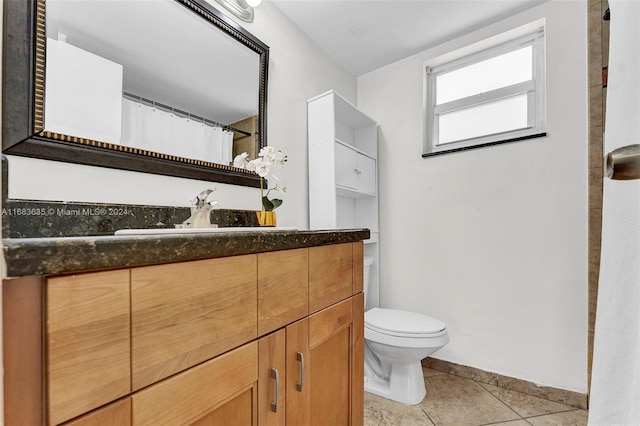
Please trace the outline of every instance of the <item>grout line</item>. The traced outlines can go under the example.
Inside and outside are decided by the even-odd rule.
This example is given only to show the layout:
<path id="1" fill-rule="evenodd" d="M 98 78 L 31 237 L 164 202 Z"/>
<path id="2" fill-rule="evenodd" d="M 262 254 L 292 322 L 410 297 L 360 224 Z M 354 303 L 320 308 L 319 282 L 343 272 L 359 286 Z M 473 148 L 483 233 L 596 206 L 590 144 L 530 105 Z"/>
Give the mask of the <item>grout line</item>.
<path id="1" fill-rule="evenodd" d="M 507 423 L 509 421 L 524 420 L 524 417 L 522 416 L 517 412 L 510 406 L 505 402 L 491 392 L 487 389 L 480 383 L 474 380 L 470 379 L 467 380 L 472 380 L 477 385 L 484 391 L 486 392 L 497 400 L 510 410 L 519 417 L 518 419 L 508 420 L 507 419 Z M 489 424 L 502 423 L 500 422 L 494 422 L 492 423 L 487 423 Z"/>
<path id="2" fill-rule="evenodd" d="M 523 417 L 507 404 L 495 395 L 485 388 L 476 380 L 450 373 L 443 373 L 450 376 L 454 376 L 466 380 L 468 380 L 476 384 L 478 387 L 501 403 L 516 415 L 519 417 L 516 419 L 506 420 L 488 423 L 480 424 L 476 426 L 481 426 L 494 424 L 498 424 L 506 422 L 521 420 L 527 420 Z M 429 417 L 425 410 L 423 408 L 423 412 Z M 437 426 L 435 422 L 434 423 L 432 419 L 432 423 Z"/>
<path id="3" fill-rule="evenodd" d="M 572 409 L 565 410 L 552 413 L 540 414 L 541 415 L 530 416 L 526 418 L 524 418 L 524 420 L 541 417 L 554 415 L 558 414 L 571 412 L 576 411 L 587 411 L 587 410 L 575 407 L 572 407 Z"/>
<path id="4" fill-rule="evenodd" d="M 421 410 L 432 424 L 435 426 L 437 426 L 435 422 L 429 415 L 423 407 L 421 406 L 420 408 Z"/>

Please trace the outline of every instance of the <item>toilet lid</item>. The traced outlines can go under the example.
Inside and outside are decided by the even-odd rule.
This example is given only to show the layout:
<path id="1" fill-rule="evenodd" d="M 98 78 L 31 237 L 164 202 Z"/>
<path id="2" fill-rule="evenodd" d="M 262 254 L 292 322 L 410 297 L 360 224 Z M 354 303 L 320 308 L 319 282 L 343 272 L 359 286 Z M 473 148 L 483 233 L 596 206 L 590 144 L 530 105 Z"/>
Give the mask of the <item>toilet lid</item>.
<path id="1" fill-rule="evenodd" d="M 419 313 L 391 309 L 377 308 L 373 308 L 365 313 L 365 326 L 368 328 L 384 334 L 408 337 L 427 337 L 441 332 L 445 330 L 446 326 L 442 321 Z"/>

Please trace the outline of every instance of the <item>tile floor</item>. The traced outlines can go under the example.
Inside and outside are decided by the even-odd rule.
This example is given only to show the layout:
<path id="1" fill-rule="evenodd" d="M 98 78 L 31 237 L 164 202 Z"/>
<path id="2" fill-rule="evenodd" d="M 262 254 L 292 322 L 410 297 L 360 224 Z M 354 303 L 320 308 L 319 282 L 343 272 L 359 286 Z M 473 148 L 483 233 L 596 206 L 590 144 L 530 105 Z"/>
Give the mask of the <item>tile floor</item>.
<path id="1" fill-rule="evenodd" d="M 502 388 L 423 367 L 428 395 L 419 405 L 409 406 L 391 401 L 365 392 L 365 426 L 469 426 L 492 425 L 523 426 L 586 426 L 588 411 L 559 403 Z"/>

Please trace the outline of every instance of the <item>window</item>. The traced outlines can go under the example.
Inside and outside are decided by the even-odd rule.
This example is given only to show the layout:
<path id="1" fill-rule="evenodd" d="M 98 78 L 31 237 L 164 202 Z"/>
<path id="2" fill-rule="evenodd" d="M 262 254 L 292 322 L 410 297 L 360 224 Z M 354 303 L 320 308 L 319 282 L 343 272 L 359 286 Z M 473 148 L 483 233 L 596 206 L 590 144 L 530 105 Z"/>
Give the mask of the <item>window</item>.
<path id="1" fill-rule="evenodd" d="M 425 123 L 426 147 L 424 156 L 540 136 L 545 135 L 544 108 L 544 33 L 542 29 L 534 33 L 456 60 L 433 67 L 426 66 L 426 118 Z"/>

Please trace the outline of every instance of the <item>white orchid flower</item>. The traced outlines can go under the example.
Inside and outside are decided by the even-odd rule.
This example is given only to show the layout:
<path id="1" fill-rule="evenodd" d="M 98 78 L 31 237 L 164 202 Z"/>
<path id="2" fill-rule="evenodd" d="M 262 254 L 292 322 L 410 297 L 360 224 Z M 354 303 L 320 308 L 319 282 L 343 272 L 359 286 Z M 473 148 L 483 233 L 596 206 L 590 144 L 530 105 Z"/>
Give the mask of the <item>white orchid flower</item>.
<path id="1" fill-rule="evenodd" d="M 272 162 L 280 168 L 284 166 L 284 165 L 287 161 L 287 156 L 282 153 L 281 151 L 278 151 L 273 154 L 273 157 Z"/>
<path id="2" fill-rule="evenodd" d="M 256 165 L 256 169 L 255 170 L 256 172 L 260 177 L 265 178 L 269 173 L 271 166 L 271 162 L 263 160 L 261 160 L 259 164 Z"/>
<path id="3" fill-rule="evenodd" d="M 262 163 L 263 159 L 262 158 L 258 158 L 248 162 L 246 168 L 250 171 L 256 171 L 257 167 Z"/>
<path id="4" fill-rule="evenodd" d="M 238 155 L 234 158 L 233 163 L 234 167 L 241 168 L 246 168 L 248 164 L 249 160 L 248 159 L 249 156 L 247 152 L 243 152 L 243 153 Z"/>
<path id="5" fill-rule="evenodd" d="M 287 156 L 272 146 L 266 146 L 260 149 L 257 159 L 249 160 L 248 154 L 244 152 L 234 158 L 233 165 L 239 168 L 245 168 L 256 173 L 260 178 L 260 194 L 263 210 L 271 211 L 278 207 L 282 204 L 282 199 L 269 198 L 270 191 L 280 191 L 286 194 L 287 188 L 285 182 L 275 175 L 270 175 L 271 167 L 283 167 L 287 160 Z M 275 186 L 269 188 L 266 184 L 272 177 L 275 182 Z"/>
<path id="6" fill-rule="evenodd" d="M 261 157 L 267 158 L 267 159 L 271 160 L 276 151 L 277 150 L 273 147 L 269 146 L 264 146 L 266 147 L 261 148 L 258 155 Z"/>
<path id="7" fill-rule="evenodd" d="M 274 189 L 277 190 L 281 191 L 284 193 L 286 193 L 287 189 L 286 183 L 280 178 L 278 176 L 274 175 L 272 175 L 272 178 L 276 181 L 276 185 Z"/>

